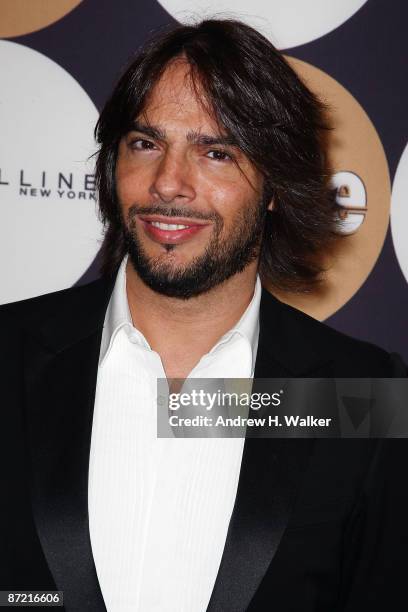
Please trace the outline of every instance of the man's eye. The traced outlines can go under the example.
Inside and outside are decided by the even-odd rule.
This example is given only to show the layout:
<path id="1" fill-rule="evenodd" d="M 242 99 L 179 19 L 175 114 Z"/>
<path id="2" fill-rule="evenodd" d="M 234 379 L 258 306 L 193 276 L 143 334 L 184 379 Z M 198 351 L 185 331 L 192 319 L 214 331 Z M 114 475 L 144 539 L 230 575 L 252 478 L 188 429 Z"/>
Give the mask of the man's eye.
<path id="1" fill-rule="evenodd" d="M 211 150 L 206 154 L 212 159 L 213 159 L 217 161 L 230 161 L 232 160 L 232 156 L 228 153 L 226 151 L 220 150 Z"/>
<path id="2" fill-rule="evenodd" d="M 155 148 L 155 146 L 153 142 L 143 139 L 137 138 L 139 139 L 135 139 L 130 142 L 130 147 L 135 150 L 151 150 Z"/>

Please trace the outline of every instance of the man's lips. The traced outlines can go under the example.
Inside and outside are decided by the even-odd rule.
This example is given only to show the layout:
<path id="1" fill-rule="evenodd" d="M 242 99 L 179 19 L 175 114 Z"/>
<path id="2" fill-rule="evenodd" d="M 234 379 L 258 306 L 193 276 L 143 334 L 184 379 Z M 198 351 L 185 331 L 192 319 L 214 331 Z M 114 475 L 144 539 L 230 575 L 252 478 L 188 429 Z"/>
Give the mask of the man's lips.
<path id="1" fill-rule="evenodd" d="M 154 215 L 141 215 L 139 218 L 144 230 L 152 240 L 159 243 L 174 244 L 180 244 L 188 240 L 209 225 L 209 222 L 180 217 L 169 217 Z"/>

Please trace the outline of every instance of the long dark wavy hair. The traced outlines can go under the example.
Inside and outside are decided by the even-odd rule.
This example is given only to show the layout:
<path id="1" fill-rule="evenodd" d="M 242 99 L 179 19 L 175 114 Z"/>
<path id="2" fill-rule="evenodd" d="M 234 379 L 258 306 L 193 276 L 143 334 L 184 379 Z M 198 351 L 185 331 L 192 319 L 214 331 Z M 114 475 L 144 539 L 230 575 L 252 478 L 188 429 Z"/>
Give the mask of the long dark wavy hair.
<path id="1" fill-rule="evenodd" d="M 266 38 L 249 26 L 235 20 L 206 20 L 193 25 L 179 25 L 158 35 L 141 50 L 124 73 L 102 111 L 95 129 L 95 137 L 100 146 L 96 163 L 96 181 L 99 194 L 100 215 L 105 227 L 105 235 L 101 251 L 101 273 L 113 276 L 126 252 L 115 182 L 115 170 L 119 141 L 128 132 L 132 122 L 142 110 L 147 96 L 170 62 L 183 55 L 190 64 L 193 80 L 200 83 L 206 93 L 206 104 L 219 124 L 264 176 L 264 198 L 273 198 L 274 208 L 266 217 L 260 252 L 259 271 L 270 285 L 283 290 L 305 291 L 318 281 L 322 270 L 320 256 L 334 239 L 338 211 L 328 181 L 322 136 L 328 127 L 325 107 L 305 85 L 280 53 Z"/>

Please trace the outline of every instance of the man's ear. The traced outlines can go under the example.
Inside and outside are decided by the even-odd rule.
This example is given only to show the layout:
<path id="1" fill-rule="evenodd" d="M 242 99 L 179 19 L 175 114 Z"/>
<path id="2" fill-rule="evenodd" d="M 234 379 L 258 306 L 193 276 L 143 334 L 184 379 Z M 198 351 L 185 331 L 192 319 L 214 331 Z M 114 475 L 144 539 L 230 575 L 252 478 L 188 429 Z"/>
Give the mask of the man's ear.
<path id="1" fill-rule="evenodd" d="M 267 208 L 268 211 L 273 211 L 274 207 L 274 200 L 272 199 L 269 204 Z"/>

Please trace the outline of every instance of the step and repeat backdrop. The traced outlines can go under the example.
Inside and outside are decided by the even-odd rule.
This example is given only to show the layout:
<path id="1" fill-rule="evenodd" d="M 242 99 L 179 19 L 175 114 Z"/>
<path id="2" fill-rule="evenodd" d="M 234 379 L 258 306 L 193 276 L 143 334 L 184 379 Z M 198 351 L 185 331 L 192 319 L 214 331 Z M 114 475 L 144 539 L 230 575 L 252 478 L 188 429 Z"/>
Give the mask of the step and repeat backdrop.
<path id="1" fill-rule="evenodd" d="M 98 277 L 98 255 L 103 235 L 97 212 L 92 156 L 96 149 L 93 133 L 98 113 L 118 76 L 142 43 L 165 25 L 208 17 L 236 17 L 256 27 L 282 50 L 303 79 L 330 107 L 332 126 L 328 144 L 328 154 L 338 201 L 343 211 L 339 238 L 323 288 L 306 295 L 277 294 L 283 300 L 342 331 L 400 353 L 408 360 L 408 187 L 406 27 L 408 12 L 406 0 L 250 0 L 28 0 L 2 0 L 0 7 L 0 56 L 1 68 L 0 109 L 0 304 L 19 300 L 91 281 Z"/>

